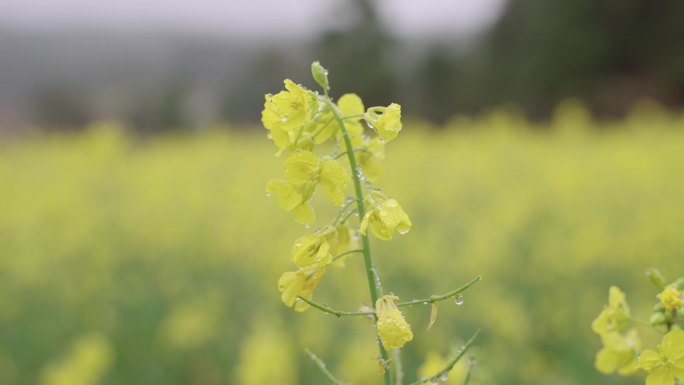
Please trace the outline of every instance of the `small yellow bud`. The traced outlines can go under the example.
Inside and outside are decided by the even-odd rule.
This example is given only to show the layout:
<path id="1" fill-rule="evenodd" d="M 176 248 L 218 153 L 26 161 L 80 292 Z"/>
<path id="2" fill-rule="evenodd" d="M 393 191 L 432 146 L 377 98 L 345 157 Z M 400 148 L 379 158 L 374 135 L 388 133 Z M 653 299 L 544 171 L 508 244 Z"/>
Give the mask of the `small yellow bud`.
<path id="1" fill-rule="evenodd" d="M 682 306 L 683 302 L 682 297 L 682 292 L 678 291 L 674 286 L 669 286 L 662 291 L 658 296 L 660 300 L 660 302 L 666 309 L 670 310 L 674 310 Z"/>
<path id="2" fill-rule="evenodd" d="M 405 343 L 413 339 L 413 334 L 410 326 L 405 320 L 402 314 L 397 307 L 394 302 L 398 297 L 391 295 L 386 295 L 376 301 L 376 313 L 378 318 L 377 325 L 377 330 L 380 336 L 381 341 L 385 349 L 389 350 L 403 347 Z"/>

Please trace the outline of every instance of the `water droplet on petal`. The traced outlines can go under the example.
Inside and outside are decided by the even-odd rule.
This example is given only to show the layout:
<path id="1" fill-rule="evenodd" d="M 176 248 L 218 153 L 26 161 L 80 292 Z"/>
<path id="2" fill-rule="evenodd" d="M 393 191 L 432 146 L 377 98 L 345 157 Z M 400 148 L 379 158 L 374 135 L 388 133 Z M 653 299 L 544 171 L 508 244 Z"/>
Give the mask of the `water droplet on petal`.
<path id="1" fill-rule="evenodd" d="M 464 303 L 464 299 L 462 295 L 458 294 L 460 295 L 456 295 L 455 298 L 454 303 L 457 305 L 462 305 Z"/>

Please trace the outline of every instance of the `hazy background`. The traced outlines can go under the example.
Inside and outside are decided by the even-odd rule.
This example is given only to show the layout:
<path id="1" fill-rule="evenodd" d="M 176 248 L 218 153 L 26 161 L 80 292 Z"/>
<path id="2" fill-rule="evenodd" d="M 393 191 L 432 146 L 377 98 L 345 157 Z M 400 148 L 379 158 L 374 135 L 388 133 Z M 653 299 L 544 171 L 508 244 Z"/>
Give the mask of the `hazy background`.
<path id="1" fill-rule="evenodd" d="M 657 267 L 672 281 L 684 274 L 684 113 L 684 3 L 680 0 L 354 0 L 170 1 L 152 0 L 0 0 L 0 385 L 303 385 L 327 383 L 303 349 L 313 349 L 341 379 L 356 385 L 380 384 L 372 325 L 363 319 L 337 319 L 312 310 L 300 315 L 281 303 L 276 281 L 283 272 L 293 270 L 289 252 L 295 238 L 313 231 L 293 222 L 264 191 L 268 180 L 283 176 L 283 162 L 259 121 L 265 93 L 277 93 L 286 77 L 316 89 L 309 72 L 313 59 L 329 67 L 333 96 L 356 91 L 368 106 L 401 103 L 404 126 L 398 138 L 386 145 L 385 171 L 376 185 L 401 203 L 414 224 L 412 231 L 389 242 L 370 239 L 385 288 L 406 300 L 446 292 L 481 274 L 484 279 L 466 292 L 464 304 L 442 303 L 436 324 L 428 332 L 429 307 L 404 308 L 416 338 L 403 349 L 406 377 L 411 381 L 463 343 L 478 327 L 484 331 L 472 352 L 478 363 L 470 385 L 643 385 L 644 372 L 628 378 L 596 372 L 593 360 L 602 343 L 589 327 L 606 302 L 610 285 L 619 285 L 626 293 L 634 317 L 648 321 L 658 291 L 645 279 L 646 268 Z M 362 259 L 349 256 L 347 269 L 329 268 L 313 298 L 350 312 L 368 301 Z M 318 219 L 313 229 L 324 226 L 336 213 L 319 193 L 313 197 Z M 655 348 L 659 335 L 639 325 L 644 347 Z M 443 385 L 462 385 L 465 367 L 458 365 Z"/>
<path id="2" fill-rule="evenodd" d="M 18 131 L 37 126 L 47 129 L 75 128 L 93 120 L 116 119 L 142 131 L 189 130 L 218 121 L 257 122 L 263 93 L 274 91 L 285 76 L 308 84 L 308 64 L 317 58 L 333 72 L 332 81 L 338 94 L 352 90 L 364 95 L 369 104 L 380 104 L 390 100 L 401 103 L 409 115 L 441 122 L 458 113 L 477 114 L 493 106 L 514 103 L 533 119 L 547 118 L 554 105 L 568 97 L 582 98 L 598 117 L 619 117 L 639 99 L 652 98 L 669 107 L 680 107 L 684 100 L 684 51 L 682 47 L 684 3 L 665 0 L 580 0 L 562 3 L 539 0 L 388 1 L 355 0 L 237 1 L 201 0 L 183 3 L 152 0 L 96 1 L 4 0 L 0 7 L 0 126 L 5 131 Z"/>

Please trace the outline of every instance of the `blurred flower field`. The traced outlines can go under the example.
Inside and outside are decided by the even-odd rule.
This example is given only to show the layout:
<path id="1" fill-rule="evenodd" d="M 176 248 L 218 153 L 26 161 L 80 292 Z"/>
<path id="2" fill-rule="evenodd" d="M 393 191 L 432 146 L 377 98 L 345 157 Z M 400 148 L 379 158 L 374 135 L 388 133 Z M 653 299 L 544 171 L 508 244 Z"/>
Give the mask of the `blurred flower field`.
<path id="1" fill-rule="evenodd" d="M 115 126 L 102 124 L 79 134 L 0 140 L 0 384 L 89 385 L 323 384 L 327 382 L 303 351 L 307 347 L 326 359 L 332 371 L 354 384 L 379 384 L 371 324 L 362 319 L 346 323 L 312 309 L 300 316 L 282 304 L 276 285 L 279 275 L 288 268 L 291 240 L 305 232 L 265 194 L 265 183 L 282 168 L 262 127 L 239 132 L 211 130 L 193 136 L 129 137 Z M 413 220 L 413 231 L 391 243 L 372 242 L 384 281 L 405 299 L 446 292 L 480 274 L 485 278 L 465 294 L 464 304 L 442 303 L 436 324 L 427 332 L 430 308 L 414 307 L 404 312 L 419 337 L 403 349 L 408 378 L 441 360 L 462 342 L 447 336 L 469 337 L 477 326 L 484 330 L 474 352 L 478 362 L 471 384 L 640 384 L 644 379 L 600 375 L 592 365 L 600 343 L 589 327 L 605 302 L 610 284 L 618 284 L 626 293 L 638 318 L 657 294 L 644 291 L 645 269 L 656 266 L 670 276 L 684 275 L 684 118 L 648 106 L 635 110 L 623 123 L 594 123 L 582 109 L 570 103 L 558 111 L 549 129 L 532 125 L 511 112 L 496 111 L 478 120 L 454 119 L 441 130 L 423 130 L 424 123 L 406 123 L 401 139 L 388 149 L 387 168 L 378 185 L 392 191 Z M 361 259 L 348 258 L 347 267 L 325 278 L 314 298 L 352 311 L 368 301 Z M 463 378 L 456 369 L 446 384 L 460 384 Z"/>

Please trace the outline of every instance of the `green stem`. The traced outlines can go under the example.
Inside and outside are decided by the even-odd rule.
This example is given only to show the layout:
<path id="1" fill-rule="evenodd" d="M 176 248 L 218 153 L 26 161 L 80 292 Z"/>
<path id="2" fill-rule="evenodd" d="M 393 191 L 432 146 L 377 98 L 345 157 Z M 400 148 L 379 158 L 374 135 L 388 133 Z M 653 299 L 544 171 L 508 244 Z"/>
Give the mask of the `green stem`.
<path id="1" fill-rule="evenodd" d="M 351 140 L 342 118 L 334 103 L 328 99 L 326 102 L 330 107 L 342 133 L 351 170 L 356 195 L 359 218 L 364 218 L 366 211 L 359 170 L 355 157 Z M 361 235 L 365 268 L 366 272 L 371 302 L 371 306 L 374 306 L 379 297 L 383 295 L 380 279 L 374 266 L 370 248 L 370 243 L 367 235 Z M 385 362 L 389 362 L 389 355 L 382 345 L 377 330 L 377 316 L 374 314 L 377 342 L 381 358 Z M 390 370 L 386 370 L 383 376 L 385 385 L 394 385 L 391 372 Z"/>
<path id="2" fill-rule="evenodd" d="M 296 298 L 305 302 L 313 307 L 318 309 L 326 313 L 334 315 L 338 318 L 344 316 L 374 316 L 375 314 L 373 311 L 369 312 L 352 312 L 340 311 L 318 303 L 309 299 L 299 296 Z"/>
<path id="3" fill-rule="evenodd" d="M 310 357 L 317 365 L 319 368 L 334 385 L 347 385 L 347 384 L 336 378 L 327 368 L 325 363 L 321 359 L 308 349 L 305 349 L 306 352 Z"/>
<path id="4" fill-rule="evenodd" d="M 459 294 L 463 292 L 476 283 L 482 279 L 482 276 L 477 276 L 477 277 L 460 287 L 445 294 L 441 295 L 433 295 L 428 298 L 422 299 L 417 299 L 405 302 L 401 302 L 396 304 L 397 307 L 403 307 L 416 305 L 421 304 L 434 303 L 446 300 Z"/>
<path id="5" fill-rule="evenodd" d="M 395 366 L 394 364 L 395 372 L 395 381 L 396 385 L 403 385 L 404 375 L 403 367 L 401 357 L 401 350 L 399 349 L 393 349 L 392 352 L 394 360 Z"/>
<path id="6" fill-rule="evenodd" d="M 443 376 L 451 371 L 453 367 L 465 354 L 470 347 L 474 342 L 479 335 L 481 331 L 478 329 L 473 335 L 459 350 L 456 354 L 447 364 L 443 369 L 434 375 L 429 377 L 425 377 L 411 383 L 408 385 L 417 385 L 429 382 L 436 383 L 434 382 L 439 382 L 442 377 Z"/>

